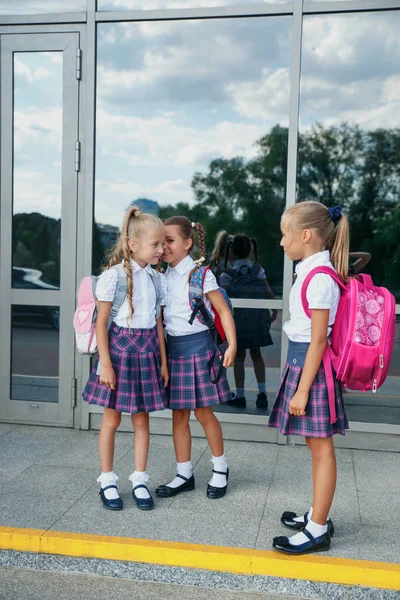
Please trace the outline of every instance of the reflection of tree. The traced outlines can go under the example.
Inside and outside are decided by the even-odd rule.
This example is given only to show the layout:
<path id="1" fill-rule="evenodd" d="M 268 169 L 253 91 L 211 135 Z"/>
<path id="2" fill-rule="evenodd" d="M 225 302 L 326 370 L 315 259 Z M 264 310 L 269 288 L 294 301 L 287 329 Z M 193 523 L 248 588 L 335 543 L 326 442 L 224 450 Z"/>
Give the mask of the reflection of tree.
<path id="1" fill-rule="evenodd" d="M 358 127 L 343 123 L 338 126 L 325 127 L 319 124 L 299 136 L 297 200 L 316 199 L 328 205 L 342 204 L 349 214 L 352 232 L 352 250 L 372 252 L 372 260 L 368 267 L 376 282 L 387 286 L 400 295 L 400 271 L 398 267 L 400 256 L 400 129 L 364 131 Z M 287 130 L 277 126 L 256 142 L 257 154 L 255 158 L 247 162 L 242 158 L 216 159 L 211 162 L 207 173 L 195 173 L 192 184 L 197 204 L 192 207 L 186 204 L 164 207 L 159 215 L 163 218 L 179 213 L 203 222 L 210 246 L 218 230 L 225 229 L 232 233 L 242 231 L 258 239 L 260 247 L 260 259 L 273 283 L 281 282 L 282 254 L 278 249 L 280 216 L 284 208 L 287 161 Z"/>
<path id="2" fill-rule="evenodd" d="M 61 221 L 45 216 L 40 213 L 20 213 L 13 216 L 13 266 L 16 267 L 39 269 L 42 273 L 41 280 L 57 287 L 59 287 L 60 282 L 60 241 Z"/>

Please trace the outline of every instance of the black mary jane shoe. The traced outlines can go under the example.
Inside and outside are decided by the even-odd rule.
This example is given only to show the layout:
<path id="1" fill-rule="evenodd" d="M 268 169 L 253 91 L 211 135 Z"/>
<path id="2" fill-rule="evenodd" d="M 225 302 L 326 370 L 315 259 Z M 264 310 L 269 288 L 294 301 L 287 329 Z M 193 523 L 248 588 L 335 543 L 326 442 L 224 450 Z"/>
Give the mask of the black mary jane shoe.
<path id="1" fill-rule="evenodd" d="M 281 523 L 286 527 L 293 530 L 301 530 L 307 525 L 309 518 L 308 516 L 309 512 L 305 513 L 304 518 L 304 522 L 299 522 L 294 520 L 294 519 L 299 517 L 295 512 L 285 511 L 281 517 Z M 329 518 L 327 522 L 328 532 L 331 538 L 334 534 L 334 526 L 332 520 Z"/>
<path id="2" fill-rule="evenodd" d="M 145 484 L 139 484 L 134 487 L 132 491 L 132 495 L 133 497 L 136 502 L 137 506 L 140 510 L 152 510 L 154 507 L 154 501 L 150 494 L 149 490 Z M 136 490 L 140 488 L 142 488 L 146 489 L 149 494 L 150 498 L 138 498 L 135 493 L 135 489 Z"/>
<path id="3" fill-rule="evenodd" d="M 180 486 L 173 488 L 165 484 L 157 487 L 155 494 L 159 497 L 166 498 L 175 496 L 182 492 L 187 491 L 191 491 L 195 489 L 195 480 L 193 474 L 189 479 L 180 474 L 175 475 L 182 479 L 183 483 Z"/>
<path id="4" fill-rule="evenodd" d="M 295 555 L 300 555 L 329 550 L 331 539 L 329 533 L 327 532 L 323 535 L 316 538 L 306 529 L 301 530 L 309 540 L 299 545 L 291 545 L 288 537 L 284 536 L 275 537 L 273 541 L 273 547 L 278 551 L 286 554 Z"/>
<path id="5" fill-rule="evenodd" d="M 206 494 L 208 498 L 213 499 L 218 499 L 223 497 L 226 493 L 228 485 L 229 473 L 229 467 L 226 472 L 223 472 L 217 471 L 213 469 L 212 472 L 217 474 L 226 475 L 226 485 L 223 487 L 216 487 L 209 484 L 207 486 L 207 490 Z"/>
<path id="6" fill-rule="evenodd" d="M 100 489 L 99 493 L 104 506 L 106 508 L 110 510 L 119 511 L 123 509 L 123 502 L 121 498 L 120 497 L 115 499 L 107 499 L 104 493 L 107 490 L 113 488 L 117 490 L 118 492 L 118 490 L 116 485 L 109 485 L 104 488 Z"/>
<path id="7" fill-rule="evenodd" d="M 237 397 L 237 395 L 233 393 L 232 392 L 231 399 L 227 401 L 227 405 L 233 406 L 237 408 L 246 408 L 246 403 L 247 405 L 246 398 L 244 397 Z"/>

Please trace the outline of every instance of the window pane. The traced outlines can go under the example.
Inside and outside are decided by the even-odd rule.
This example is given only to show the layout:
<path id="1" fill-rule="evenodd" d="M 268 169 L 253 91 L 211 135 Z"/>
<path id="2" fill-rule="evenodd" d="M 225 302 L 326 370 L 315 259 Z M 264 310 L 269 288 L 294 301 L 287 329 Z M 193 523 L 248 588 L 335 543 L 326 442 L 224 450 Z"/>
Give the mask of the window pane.
<path id="1" fill-rule="evenodd" d="M 32 14 L 40 14 L 63 13 L 77 11 L 86 11 L 86 0 L 4 0 L 0 0 L 0 14 L 7 15 Z"/>
<path id="2" fill-rule="evenodd" d="M 265 4 L 278 4 L 292 2 L 292 0 L 262 0 L 257 2 L 257 0 L 98 0 L 98 10 L 102 11 L 117 10 L 138 10 L 143 9 L 147 10 L 168 9 L 210 8 L 233 6 L 247 6 Z"/>
<path id="3" fill-rule="evenodd" d="M 237 396 L 238 388 L 244 387 L 244 398 L 240 393 L 241 398 L 239 402 L 235 399 L 232 404 L 224 404 L 213 408 L 218 412 L 244 413 L 246 414 L 269 415 L 273 406 L 280 379 L 280 364 L 282 329 L 282 311 L 277 311 L 277 319 L 270 324 L 270 345 L 259 348 L 245 349 L 239 346 L 235 362 L 235 368 L 228 369 L 228 380 L 233 394 Z M 259 311 L 258 317 L 252 309 L 245 309 L 248 325 L 248 331 L 250 335 L 254 332 L 253 321 L 260 325 L 260 317 L 270 318 L 272 311 Z M 239 309 L 235 309 L 235 321 L 237 326 L 241 319 Z M 264 396 L 260 395 L 264 389 L 263 384 L 266 388 L 267 404 Z M 238 329 L 242 332 L 243 328 L 240 324 Z"/>
<path id="4" fill-rule="evenodd" d="M 14 53 L 14 161 L 13 208 L 13 287 L 32 289 L 58 289 L 60 282 L 61 187 L 62 131 L 63 61 L 62 52 L 39 52 L 23 53 Z"/>
<path id="5" fill-rule="evenodd" d="M 245 233 L 258 241 L 258 261 L 263 266 L 275 295 L 282 295 L 283 254 L 279 246 L 279 221 L 285 202 L 291 18 L 272 18 L 107 24 L 99 25 L 98 35 L 97 174 L 96 178 L 94 264 L 98 267 L 106 249 L 115 238 L 125 209 L 133 201 L 165 218 L 174 214 L 182 214 L 202 223 L 206 230 L 206 241 L 209 257 L 218 232 L 225 229 L 230 234 Z"/>
<path id="6" fill-rule="evenodd" d="M 400 302 L 400 47 L 398 43 L 398 32 L 400 25 L 400 10 L 391 12 L 318 16 L 305 16 L 304 23 L 301 93 L 298 186 L 298 200 L 315 199 L 330 205 L 343 204 L 351 222 L 351 251 L 357 253 L 362 252 L 361 258 L 371 259 L 365 268 L 358 254 L 351 256 L 350 266 L 356 271 L 361 268 L 372 275 L 375 283 L 388 287 Z"/>
<path id="7" fill-rule="evenodd" d="M 60 314 L 59 307 L 49 306 L 37 306 L 16 305 L 12 306 L 12 361 L 11 366 L 12 380 L 11 399 L 40 402 L 58 402 L 59 347 L 59 326 Z"/>

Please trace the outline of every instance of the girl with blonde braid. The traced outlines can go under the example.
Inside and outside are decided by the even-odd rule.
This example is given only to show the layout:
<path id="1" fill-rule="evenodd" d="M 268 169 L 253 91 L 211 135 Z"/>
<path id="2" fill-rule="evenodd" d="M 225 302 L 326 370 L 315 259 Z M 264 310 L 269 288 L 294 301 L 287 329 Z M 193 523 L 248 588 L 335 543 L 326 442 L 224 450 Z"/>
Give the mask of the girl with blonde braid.
<path id="1" fill-rule="evenodd" d="M 104 411 L 99 439 L 99 450 L 102 473 L 97 481 L 101 484 L 100 495 L 105 507 L 111 510 L 121 510 L 124 506 L 116 485 L 118 478 L 113 471 L 115 433 L 121 421 L 121 412 L 130 413 L 134 432 L 134 471 L 129 478 L 133 487 L 132 494 L 138 508 L 142 510 L 152 510 L 154 502 L 147 487 L 148 476 L 146 470 L 149 445 L 149 413 L 167 408 L 166 388 L 168 381 L 165 341 L 160 307 L 163 302 L 161 276 L 150 265 L 156 265 L 162 255 L 165 232 L 162 221 L 153 215 L 144 214 L 134 205 L 128 211 L 124 219 L 120 236 L 113 251 L 107 268 L 99 277 L 96 288 L 96 295 L 98 302 L 98 314 L 96 322 L 96 335 L 99 355 L 83 393 L 83 399 L 89 403 L 104 407 Z M 125 300 L 115 316 L 109 331 L 107 327 L 113 302 L 122 280 L 127 289 Z"/>
<path id="2" fill-rule="evenodd" d="M 205 256 L 204 232 L 200 223 L 192 223 L 185 217 L 176 216 L 168 219 L 165 223 L 166 234 L 163 260 L 169 265 L 165 277 L 167 287 L 164 320 L 167 337 L 168 368 L 170 377 L 168 389 L 169 408 L 173 410 L 173 438 L 177 463 L 177 475 L 168 483 L 157 488 L 155 493 L 160 497 L 172 497 L 184 491 L 194 490 L 195 484 L 191 460 L 191 433 L 189 424 L 190 414 L 192 410 L 203 428 L 212 454 L 213 472 L 207 487 L 207 497 L 213 499 L 221 498 L 225 495 L 228 483 L 229 471 L 224 451 L 224 444 L 221 426 L 211 407 L 226 402 L 232 398 L 225 371 L 216 383 L 211 382 L 209 364 L 215 351 L 215 343 L 209 329 L 197 319 L 190 323 L 192 311 L 189 301 L 189 280 L 196 267 L 191 255 L 196 241 L 202 255 Z M 220 291 L 213 273 L 208 269 L 204 277 L 203 294 L 203 302 L 210 313 L 211 304 L 219 315 L 227 338 L 228 346 L 223 357 L 223 366 L 227 368 L 233 364 L 236 352 L 236 338 L 234 322 L 230 311 Z"/>

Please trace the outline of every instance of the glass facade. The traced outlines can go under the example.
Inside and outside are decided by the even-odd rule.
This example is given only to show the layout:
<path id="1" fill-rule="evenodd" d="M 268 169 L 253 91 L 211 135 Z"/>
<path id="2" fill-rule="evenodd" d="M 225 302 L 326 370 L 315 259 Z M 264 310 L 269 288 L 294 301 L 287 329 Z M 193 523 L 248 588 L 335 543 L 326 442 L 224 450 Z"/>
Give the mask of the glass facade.
<path id="1" fill-rule="evenodd" d="M 0 274 L 2 278 L 0 334 L 11 341 L 8 359 L 0 358 L 0 374 L 15 404 L 47 402 L 46 411 L 63 402 L 72 412 L 75 381 L 86 381 L 90 361 L 76 359 L 66 346 L 71 335 L 59 319 L 72 320 L 76 280 L 91 271 L 98 275 L 117 236 L 125 209 L 133 203 L 163 219 L 180 213 L 205 226 L 207 259 L 215 253 L 213 268 L 219 279 L 223 270 L 232 268 L 237 257 L 225 251 L 226 241 L 241 233 L 253 240 L 248 258 L 255 267 L 247 293 L 231 291 L 240 348 L 234 368 L 228 371 L 231 388 L 242 401 L 218 407 L 221 419 L 231 423 L 265 423 L 279 383 L 287 342 L 283 330 L 292 278 L 292 265 L 285 264 L 280 242 L 280 217 L 286 206 L 309 199 L 343 206 L 351 224 L 350 272 L 369 272 L 376 284 L 386 286 L 396 297 L 398 317 L 394 354 L 388 379 L 376 393 L 344 392 L 349 420 L 366 429 L 400 425 L 400 49 L 397 32 L 400 24 L 400 0 L 385 4 L 371 0 L 363 12 L 358 0 L 339 0 L 324 8 L 325 2 L 288 0 L 97 0 L 17 0 L 0 2 L 0 18 L 7 27 L 0 30 L 2 109 L 2 134 L 1 161 L 2 209 Z M 67 273 L 67 261 L 60 250 L 70 245 L 76 278 Z M 79 419 L 88 427 L 91 407 L 82 409 L 77 391 Z M 75 112 L 71 110 L 74 87 L 83 83 Z M 62 17 L 63 12 L 81 12 L 75 23 Z M 79 36 L 87 36 L 89 45 L 82 54 Z M 38 26 L 37 14 L 47 15 Z M 260 395 L 266 390 L 268 407 Z"/>

